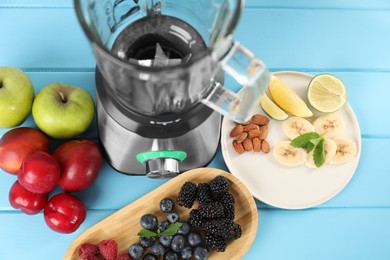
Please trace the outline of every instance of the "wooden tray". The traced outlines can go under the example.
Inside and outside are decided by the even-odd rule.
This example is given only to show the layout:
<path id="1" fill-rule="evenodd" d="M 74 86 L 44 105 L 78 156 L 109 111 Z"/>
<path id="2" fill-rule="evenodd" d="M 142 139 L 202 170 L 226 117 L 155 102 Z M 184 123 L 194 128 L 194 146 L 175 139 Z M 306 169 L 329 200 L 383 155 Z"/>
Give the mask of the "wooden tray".
<path id="1" fill-rule="evenodd" d="M 240 259 L 244 256 L 251 246 L 255 238 L 258 225 L 258 213 L 255 202 L 251 194 L 241 181 L 232 175 L 222 170 L 210 168 L 200 168 L 188 171 L 176 177 L 137 200 L 126 206 L 80 234 L 73 242 L 68 249 L 64 256 L 64 260 L 75 259 L 79 259 L 77 250 L 80 244 L 87 242 L 97 244 L 102 240 L 115 239 L 118 244 L 118 253 L 127 252 L 130 245 L 139 241 L 137 234 L 142 228 L 139 223 L 141 216 L 148 213 L 155 214 L 160 222 L 166 218 L 166 214 L 159 211 L 159 203 L 161 199 L 168 197 L 175 201 L 180 188 L 186 181 L 191 181 L 197 184 L 204 182 L 208 183 L 214 178 L 219 175 L 223 175 L 230 180 L 230 186 L 229 191 L 235 198 L 235 221 L 241 225 L 242 231 L 242 235 L 239 239 L 229 242 L 226 252 L 220 253 L 212 250 L 209 259 Z M 181 207 L 176 204 L 175 209 L 179 214 L 182 219 L 188 219 L 190 209 Z M 196 202 L 193 208 L 198 206 Z"/>

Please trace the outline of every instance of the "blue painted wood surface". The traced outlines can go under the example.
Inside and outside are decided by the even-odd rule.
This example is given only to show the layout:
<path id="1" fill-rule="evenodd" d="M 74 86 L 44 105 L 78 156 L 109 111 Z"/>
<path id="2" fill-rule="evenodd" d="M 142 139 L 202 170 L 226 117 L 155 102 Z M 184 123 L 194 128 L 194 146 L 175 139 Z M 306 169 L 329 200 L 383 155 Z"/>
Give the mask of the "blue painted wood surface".
<path id="1" fill-rule="evenodd" d="M 236 38 L 265 61 L 271 71 L 294 70 L 314 74 L 328 72 L 339 76 L 347 86 L 349 101 L 359 121 L 362 135 L 362 148 L 361 161 L 353 179 L 339 195 L 324 204 L 312 209 L 296 211 L 276 209 L 257 201 L 259 212 L 259 227 L 256 240 L 244 259 L 390 259 L 388 247 L 390 240 L 390 154 L 390 101 L 390 2 L 383 0 L 365 1 L 329 0 L 320 2 L 305 0 L 290 1 L 286 0 L 248 0 L 235 34 Z M 45 85 L 55 81 L 82 86 L 94 96 L 94 71 L 95 61 L 90 47 L 76 19 L 72 0 L 1 0 L 0 5 L 0 66 L 16 66 L 22 68 L 30 76 L 37 91 Z M 0 260 L 17 259 L 61 259 L 69 244 L 83 231 L 95 223 L 162 184 L 165 180 L 150 180 L 143 177 L 129 177 L 116 173 L 106 163 L 96 184 L 89 189 L 76 194 L 85 201 L 89 211 L 87 219 L 75 233 L 68 235 L 60 235 L 49 230 L 43 220 L 43 215 L 27 216 L 12 208 L 8 202 L 8 191 L 15 177 L 0 171 Z M 227 169 L 219 152 L 210 167 Z M 92 126 L 84 136 L 89 138 L 97 138 L 96 127 Z M 23 125 L 35 126 L 31 116 Z M 0 136 L 8 130 L 0 129 Z"/>

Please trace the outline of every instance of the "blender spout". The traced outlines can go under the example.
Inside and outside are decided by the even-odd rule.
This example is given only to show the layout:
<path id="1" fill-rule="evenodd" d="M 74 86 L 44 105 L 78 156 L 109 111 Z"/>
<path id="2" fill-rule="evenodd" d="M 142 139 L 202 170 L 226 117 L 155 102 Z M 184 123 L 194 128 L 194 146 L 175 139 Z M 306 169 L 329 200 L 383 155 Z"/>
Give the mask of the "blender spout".
<path id="1" fill-rule="evenodd" d="M 148 16 L 152 16 L 161 14 L 162 5 L 163 5 L 162 0 L 142 0 L 142 2 L 141 3 L 144 10 L 147 14 Z"/>

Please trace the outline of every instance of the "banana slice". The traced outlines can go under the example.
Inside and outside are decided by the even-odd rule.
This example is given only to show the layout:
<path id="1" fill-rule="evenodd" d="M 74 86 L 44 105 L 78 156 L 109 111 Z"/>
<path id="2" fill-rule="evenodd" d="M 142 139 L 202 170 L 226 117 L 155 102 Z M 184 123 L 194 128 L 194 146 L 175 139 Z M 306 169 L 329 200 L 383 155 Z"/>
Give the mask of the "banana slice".
<path id="1" fill-rule="evenodd" d="M 345 125 L 343 119 L 337 114 L 328 114 L 318 118 L 314 121 L 313 125 L 317 133 L 321 134 L 319 135 L 324 135 L 324 137 L 333 138 L 341 134 L 345 127 Z"/>
<path id="2" fill-rule="evenodd" d="M 330 164 L 340 164 L 345 163 L 350 161 L 356 156 L 357 152 L 357 147 L 355 142 L 349 138 L 342 137 L 338 137 L 338 138 L 333 139 L 336 144 L 337 147 L 335 156 L 333 158 L 330 162 Z"/>
<path id="3" fill-rule="evenodd" d="M 283 122 L 283 128 L 284 132 L 291 140 L 305 133 L 312 132 L 314 131 L 314 127 L 308 120 L 298 117 L 291 117 L 289 118 Z"/>
<path id="4" fill-rule="evenodd" d="M 335 142 L 331 139 L 327 138 L 325 138 L 324 147 L 325 158 L 325 162 L 324 164 L 328 163 L 332 160 L 336 153 L 337 146 Z M 305 165 L 310 168 L 317 168 L 316 164 L 315 166 L 313 155 L 314 151 L 313 149 L 308 155 L 308 158 Z"/>
<path id="5" fill-rule="evenodd" d="M 290 145 L 290 141 L 281 141 L 274 146 L 273 150 L 273 154 L 275 158 L 280 164 L 291 167 L 297 166 L 301 165 L 305 163 L 307 159 L 307 153 L 301 148 L 297 148 Z"/>

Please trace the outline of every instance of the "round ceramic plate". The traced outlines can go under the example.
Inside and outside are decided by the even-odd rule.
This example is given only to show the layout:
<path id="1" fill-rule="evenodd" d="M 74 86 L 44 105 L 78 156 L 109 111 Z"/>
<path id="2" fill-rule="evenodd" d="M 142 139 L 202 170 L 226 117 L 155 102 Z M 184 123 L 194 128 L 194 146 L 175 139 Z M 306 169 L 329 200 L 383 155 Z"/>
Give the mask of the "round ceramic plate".
<path id="1" fill-rule="evenodd" d="M 240 155 L 236 153 L 232 146 L 233 138 L 230 137 L 230 132 L 236 123 L 226 118 L 223 119 L 221 141 L 222 153 L 230 172 L 241 180 L 250 190 L 254 197 L 265 203 L 276 207 L 288 209 L 301 209 L 308 208 L 319 205 L 327 201 L 336 195 L 346 186 L 353 176 L 358 165 L 361 149 L 361 138 L 359 126 L 353 111 L 348 103 L 342 109 L 337 112 L 344 120 L 346 126 L 343 135 L 350 138 L 356 142 L 358 150 L 356 157 L 351 161 L 347 163 L 338 165 L 325 165 L 319 168 L 311 169 L 304 165 L 296 167 L 287 167 L 280 164 L 275 160 L 272 151 L 268 154 L 251 152 L 246 152 Z M 273 74 L 278 77 L 296 91 L 307 103 L 306 94 L 307 87 L 313 76 L 308 74 L 295 72 L 278 72 Z M 279 121 L 271 119 L 267 140 L 271 147 L 281 140 L 288 140 L 282 129 L 282 121 Z M 260 113 L 264 114 L 260 106 L 257 106 L 252 114 Z M 315 112 L 311 107 L 314 114 L 313 118 L 317 117 L 321 114 Z"/>

